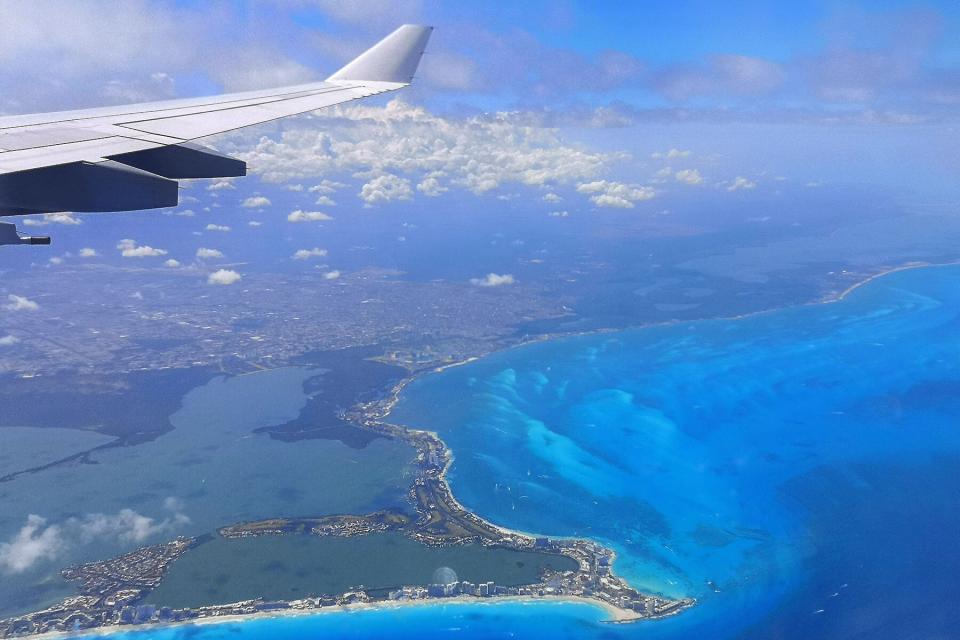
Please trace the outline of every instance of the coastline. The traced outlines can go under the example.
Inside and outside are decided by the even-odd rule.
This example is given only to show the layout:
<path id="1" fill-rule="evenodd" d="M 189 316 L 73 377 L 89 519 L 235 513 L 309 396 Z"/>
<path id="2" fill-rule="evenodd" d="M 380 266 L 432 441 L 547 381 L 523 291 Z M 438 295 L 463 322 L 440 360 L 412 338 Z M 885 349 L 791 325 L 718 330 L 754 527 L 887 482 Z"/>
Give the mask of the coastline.
<path id="1" fill-rule="evenodd" d="M 922 261 L 913 261 L 896 266 L 884 267 L 879 271 L 865 276 L 843 289 L 826 294 L 818 298 L 801 302 L 751 311 L 734 315 L 726 315 L 687 319 L 679 319 L 644 323 L 619 327 L 602 327 L 578 331 L 545 333 L 456 361 L 420 369 L 408 369 L 410 374 L 394 385 L 388 395 L 399 394 L 407 385 L 425 376 L 441 373 L 448 369 L 466 365 L 494 354 L 501 353 L 545 342 L 588 336 L 673 326 L 679 324 L 719 321 L 733 321 L 773 313 L 787 309 L 840 302 L 858 289 L 874 281 L 895 273 L 917 269 L 960 266 L 960 260 L 934 263 Z M 391 404 L 391 409 L 398 399 L 397 397 Z"/>
<path id="2" fill-rule="evenodd" d="M 858 289 L 885 276 L 904 271 L 922 268 L 957 266 L 960 262 L 936 263 L 911 262 L 870 275 L 837 293 L 833 293 L 823 299 L 735 316 L 655 323 L 622 329 L 602 329 L 562 334 L 547 334 L 513 345 L 444 365 L 413 372 L 395 385 L 379 400 L 360 406 L 359 415 L 350 410 L 347 415 L 348 420 L 362 428 L 372 428 L 371 423 L 404 432 L 410 438 L 409 443 L 419 452 L 418 440 L 429 440 L 439 443 L 446 453 L 440 479 L 447 489 L 449 499 L 459 510 L 487 523 L 498 531 L 513 535 L 532 538 L 534 534 L 509 529 L 496 525 L 469 511 L 457 500 L 449 486 L 446 476 L 454 460 L 453 452 L 440 437 L 438 433 L 386 422 L 407 385 L 426 375 L 473 362 L 493 353 L 541 342 L 574 337 L 712 320 L 737 320 L 793 307 L 841 302 Z M 355 603 L 317 609 L 293 609 L 237 615 L 211 616 L 179 622 L 142 625 L 115 625 L 99 627 L 77 632 L 48 632 L 29 637 L 51 637 L 98 636 L 141 629 L 248 621 L 258 619 L 328 613 L 450 604 L 494 604 L 512 602 L 578 602 L 600 608 L 610 616 L 610 622 L 621 623 L 663 616 L 641 616 L 597 598 L 572 595 L 524 596 L 505 595 L 487 599 L 464 596 L 433 599 Z M 671 610 L 667 615 L 674 615 L 686 609 L 688 605 Z M 616 559 L 611 550 L 611 568 Z"/>
<path id="3" fill-rule="evenodd" d="M 630 623 L 643 618 L 630 617 L 623 610 L 604 602 L 579 596 L 504 596 L 488 599 L 480 599 L 469 596 L 457 596 L 452 598 L 353 603 L 318 609 L 291 609 L 243 614 L 204 617 L 182 622 L 160 623 L 133 625 L 113 625 L 75 631 L 51 631 L 24 637 L 39 640 L 61 640 L 65 638 L 93 638 L 120 633 L 183 627 L 239 623 L 320 615 L 331 615 L 375 611 L 399 610 L 417 607 L 446 606 L 496 606 L 506 604 L 581 604 L 603 610 L 610 619 L 604 622 L 612 624 Z"/>

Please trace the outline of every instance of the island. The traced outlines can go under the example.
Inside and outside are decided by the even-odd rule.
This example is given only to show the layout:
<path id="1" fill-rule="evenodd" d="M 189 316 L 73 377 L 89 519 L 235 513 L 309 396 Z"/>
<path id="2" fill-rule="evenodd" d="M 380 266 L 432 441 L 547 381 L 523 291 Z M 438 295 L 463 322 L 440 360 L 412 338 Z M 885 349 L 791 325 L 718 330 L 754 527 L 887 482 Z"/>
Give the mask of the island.
<path id="1" fill-rule="evenodd" d="M 181 537 L 164 544 L 147 546 L 114 558 L 63 569 L 63 578 L 79 582 L 79 594 L 41 611 L 0 621 L 0 639 L 57 631 L 74 631 L 124 625 L 171 623 L 210 618 L 393 603 L 429 602 L 440 599 L 543 598 L 587 601 L 605 607 L 613 622 L 621 623 L 672 616 L 696 604 L 692 598 L 670 599 L 636 590 L 614 572 L 615 552 L 587 539 L 536 537 L 496 526 L 464 508 L 452 494 L 446 475 L 454 459 L 451 451 L 436 433 L 408 428 L 386 420 L 404 387 L 417 376 L 411 376 L 396 384 L 386 396 L 351 408 L 341 417 L 359 427 L 409 444 L 416 449 L 415 476 L 408 495 L 413 513 L 390 509 L 367 514 L 328 515 L 308 518 L 274 518 L 220 527 L 216 534 L 224 538 L 295 535 L 354 537 L 389 531 L 398 532 L 426 546 L 444 546 L 471 544 L 566 557 L 576 569 L 560 571 L 544 569 L 536 582 L 520 586 L 458 580 L 454 572 L 436 574 L 432 583 L 403 585 L 382 594 L 356 589 L 336 594 L 317 594 L 290 600 L 252 599 L 226 604 L 173 609 L 149 603 L 150 593 L 159 585 L 170 565 L 190 550 L 213 536 Z"/>

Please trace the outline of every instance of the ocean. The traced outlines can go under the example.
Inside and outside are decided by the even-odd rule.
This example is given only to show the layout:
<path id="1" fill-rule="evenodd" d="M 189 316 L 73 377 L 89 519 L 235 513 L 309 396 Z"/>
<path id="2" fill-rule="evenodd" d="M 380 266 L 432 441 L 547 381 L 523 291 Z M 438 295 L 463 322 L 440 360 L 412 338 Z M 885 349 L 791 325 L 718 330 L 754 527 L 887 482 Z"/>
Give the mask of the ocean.
<path id="1" fill-rule="evenodd" d="M 591 537 L 617 550 L 616 571 L 640 589 L 698 598 L 698 606 L 671 619 L 624 625 L 607 624 L 600 608 L 570 603 L 440 605 L 140 631 L 139 638 L 221 637 L 254 638 L 350 637 L 763 638 L 954 638 L 960 625 L 960 553 L 955 544 L 960 534 L 960 428 L 960 266 L 906 270 L 880 277 L 850 292 L 842 301 L 789 308 L 743 318 L 703 321 L 555 340 L 508 350 L 409 384 L 391 418 L 403 424 L 437 431 L 456 455 L 449 477 L 454 493 L 469 508 L 500 525 L 546 535 Z"/>

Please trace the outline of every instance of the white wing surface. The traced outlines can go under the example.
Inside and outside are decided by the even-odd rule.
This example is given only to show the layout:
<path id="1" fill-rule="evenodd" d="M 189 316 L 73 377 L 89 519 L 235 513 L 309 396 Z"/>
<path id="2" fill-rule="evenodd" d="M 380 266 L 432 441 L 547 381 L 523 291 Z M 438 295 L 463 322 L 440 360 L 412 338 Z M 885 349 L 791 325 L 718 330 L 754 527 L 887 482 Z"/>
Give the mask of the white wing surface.
<path id="1" fill-rule="evenodd" d="M 122 211 L 173 206 L 178 203 L 178 179 L 245 176 L 246 164 L 191 142 L 196 139 L 403 88 L 411 82 L 433 28 L 405 24 L 323 82 L 217 96 L 54 113 L 0 117 L 0 216 L 67 211 Z M 19 236 L 10 223 L 0 223 L 0 244 L 47 244 L 50 239 Z"/>

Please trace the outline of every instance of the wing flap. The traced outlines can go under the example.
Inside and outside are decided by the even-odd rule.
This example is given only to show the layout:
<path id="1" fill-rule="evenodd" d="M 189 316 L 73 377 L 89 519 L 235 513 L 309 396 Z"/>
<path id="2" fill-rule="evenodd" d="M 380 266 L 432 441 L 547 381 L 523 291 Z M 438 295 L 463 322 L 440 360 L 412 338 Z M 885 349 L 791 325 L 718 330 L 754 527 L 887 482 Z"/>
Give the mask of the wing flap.
<path id="1" fill-rule="evenodd" d="M 246 175 L 246 163 L 193 143 L 182 143 L 110 156 L 111 160 L 167 178 L 184 179 L 238 177 Z"/>
<path id="2" fill-rule="evenodd" d="M 31 171 L 0 175 L 0 209 L 14 214 L 48 213 L 68 210 L 85 212 L 90 211 L 124 211 L 174 206 L 178 203 L 178 182 L 112 161 L 98 163 L 77 162 L 39 168 Z"/>

